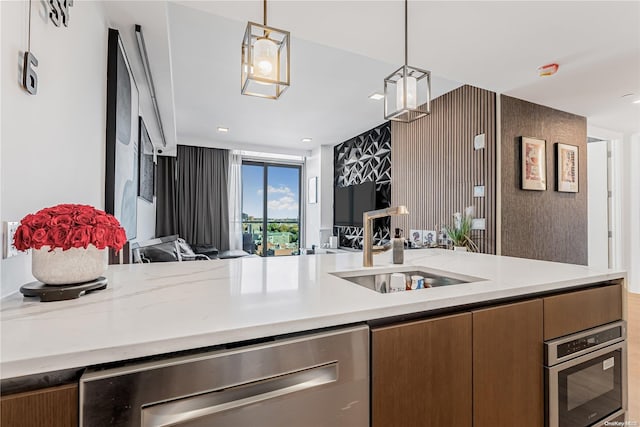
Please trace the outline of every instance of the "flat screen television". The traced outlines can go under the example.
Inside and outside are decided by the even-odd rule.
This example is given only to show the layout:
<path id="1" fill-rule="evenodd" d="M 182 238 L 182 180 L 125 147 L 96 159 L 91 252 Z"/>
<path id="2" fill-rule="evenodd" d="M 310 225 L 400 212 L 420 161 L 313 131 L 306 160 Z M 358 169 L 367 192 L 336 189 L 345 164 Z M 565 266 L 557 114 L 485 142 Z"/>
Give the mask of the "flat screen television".
<path id="1" fill-rule="evenodd" d="M 334 224 L 338 226 L 363 226 L 362 216 L 364 212 L 376 209 L 376 197 L 375 182 L 370 181 L 346 187 L 336 187 L 334 191 Z"/>
<path id="2" fill-rule="evenodd" d="M 346 187 L 335 187 L 334 192 L 334 224 L 340 226 L 351 226 L 351 186 Z"/>

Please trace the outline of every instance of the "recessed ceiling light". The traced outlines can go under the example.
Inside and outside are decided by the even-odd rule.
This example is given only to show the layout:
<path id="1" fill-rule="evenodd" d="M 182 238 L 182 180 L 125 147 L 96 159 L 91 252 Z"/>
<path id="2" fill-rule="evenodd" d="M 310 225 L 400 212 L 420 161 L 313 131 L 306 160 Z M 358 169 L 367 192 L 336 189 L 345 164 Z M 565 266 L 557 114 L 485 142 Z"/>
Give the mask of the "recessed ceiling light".
<path id="1" fill-rule="evenodd" d="M 229 132 L 229 128 L 223 127 L 219 127 L 218 126 L 217 131 L 221 133 L 225 133 Z"/>
<path id="2" fill-rule="evenodd" d="M 633 101 L 634 104 L 640 104 L 640 99 Z"/>
<path id="3" fill-rule="evenodd" d="M 375 100 L 379 100 L 384 99 L 384 95 L 376 92 L 369 96 L 370 99 Z"/>
<path id="4" fill-rule="evenodd" d="M 306 143 L 307 143 L 312 141 L 312 138 L 305 137 L 307 138 L 303 138 L 302 137 L 301 142 Z"/>

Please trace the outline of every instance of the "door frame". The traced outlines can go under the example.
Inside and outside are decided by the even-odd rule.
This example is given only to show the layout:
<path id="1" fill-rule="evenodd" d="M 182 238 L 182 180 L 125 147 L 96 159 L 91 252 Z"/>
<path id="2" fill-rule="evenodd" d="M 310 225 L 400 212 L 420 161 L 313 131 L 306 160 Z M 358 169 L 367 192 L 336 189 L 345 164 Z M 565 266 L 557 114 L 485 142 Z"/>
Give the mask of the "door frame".
<path id="1" fill-rule="evenodd" d="M 607 157 L 608 195 L 608 238 L 609 268 L 621 268 L 623 263 L 622 256 L 622 218 L 621 214 L 622 200 L 622 168 L 621 146 L 624 134 L 592 126 L 587 126 L 587 137 L 607 141 L 608 159 Z"/>

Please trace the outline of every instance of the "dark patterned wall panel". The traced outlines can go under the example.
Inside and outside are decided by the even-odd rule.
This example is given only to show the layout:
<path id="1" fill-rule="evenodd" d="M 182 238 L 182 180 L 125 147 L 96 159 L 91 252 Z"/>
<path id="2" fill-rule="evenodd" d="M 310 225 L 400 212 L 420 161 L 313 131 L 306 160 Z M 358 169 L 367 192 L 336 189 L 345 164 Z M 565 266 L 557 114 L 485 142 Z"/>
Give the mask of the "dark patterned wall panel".
<path id="1" fill-rule="evenodd" d="M 388 122 L 334 147 L 334 186 L 341 187 L 372 181 L 376 183 L 376 209 L 391 207 L 391 126 Z M 363 231 L 361 227 L 351 227 L 335 226 L 333 231 L 340 236 L 340 246 L 345 247 L 362 248 Z M 378 245 L 383 240 L 390 240 L 390 218 L 385 218 L 374 221 L 374 240 Z"/>
<path id="2" fill-rule="evenodd" d="M 501 95 L 501 102 L 501 180 L 502 228 L 501 254 L 510 256 L 586 265 L 588 261 L 587 161 L 587 119 L 583 117 L 507 96 Z M 547 191 L 523 191 L 520 186 L 521 164 L 519 145 L 521 136 L 528 136 L 546 140 L 546 165 Z M 555 159 L 554 144 L 559 143 L 579 146 L 579 193 L 563 193 L 554 191 L 555 175 L 554 163 Z"/>

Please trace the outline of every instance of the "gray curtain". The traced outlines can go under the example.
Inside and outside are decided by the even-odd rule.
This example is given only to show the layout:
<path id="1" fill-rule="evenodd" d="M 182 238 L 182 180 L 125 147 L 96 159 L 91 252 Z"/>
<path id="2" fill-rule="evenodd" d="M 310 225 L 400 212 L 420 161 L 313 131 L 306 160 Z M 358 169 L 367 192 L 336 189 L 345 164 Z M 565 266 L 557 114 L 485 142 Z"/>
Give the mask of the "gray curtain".
<path id="1" fill-rule="evenodd" d="M 156 226 L 155 235 L 161 237 L 171 235 L 178 234 L 177 214 L 176 203 L 176 157 L 158 156 L 157 161 L 157 166 L 156 183 L 157 187 L 156 196 Z"/>
<path id="2" fill-rule="evenodd" d="M 228 192 L 228 150 L 186 146 L 179 145 L 177 149 L 176 194 L 176 205 L 177 233 L 192 245 L 213 245 L 221 251 L 229 250 L 229 215 Z"/>

